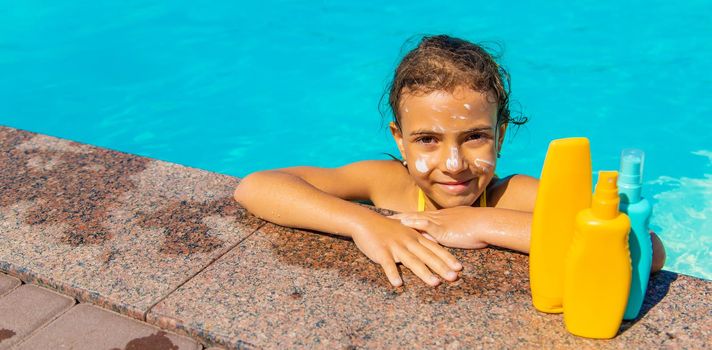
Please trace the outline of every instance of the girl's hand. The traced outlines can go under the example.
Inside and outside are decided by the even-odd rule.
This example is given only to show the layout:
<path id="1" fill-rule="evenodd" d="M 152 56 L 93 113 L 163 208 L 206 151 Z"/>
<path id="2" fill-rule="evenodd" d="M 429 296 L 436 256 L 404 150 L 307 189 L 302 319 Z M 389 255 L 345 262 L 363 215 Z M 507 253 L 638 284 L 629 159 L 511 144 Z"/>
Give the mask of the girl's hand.
<path id="1" fill-rule="evenodd" d="M 421 279 L 432 286 L 437 286 L 441 281 L 431 270 L 443 277 L 446 281 L 455 281 L 458 277 L 457 271 L 462 270 L 462 265 L 444 248 L 435 242 L 424 237 L 414 229 L 404 226 L 393 220 L 384 220 L 365 229 L 353 234 L 352 237 L 358 248 L 371 260 L 381 265 L 385 272 L 387 277 L 393 286 L 399 286 L 403 284 L 395 263 L 400 262 L 407 267 Z"/>
<path id="2" fill-rule="evenodd" d="M 479 208 L 460 206 L 435 211 L 421 212 L 406 212 L 389 216 L 389 218 L 399 220 L 404 225 L 415 229 L 422 232 L 423 236 L 436 241 L 443 245 L 454 248 L 475 249 L 485 248 L 489 245 L 484 239 L 482 232 L 478 225 L 482 222 L 482 211 L 478 211 Z"/>

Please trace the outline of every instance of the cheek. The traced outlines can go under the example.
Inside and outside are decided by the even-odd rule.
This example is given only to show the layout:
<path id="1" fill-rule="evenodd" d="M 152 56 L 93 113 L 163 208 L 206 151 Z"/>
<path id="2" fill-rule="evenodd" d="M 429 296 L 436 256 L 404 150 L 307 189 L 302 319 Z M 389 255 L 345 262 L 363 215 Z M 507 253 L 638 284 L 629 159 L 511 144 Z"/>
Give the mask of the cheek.
<path id="1" fill-rule="evenodd" d="M 472 163 L 475 169 L 479 170 L 483 174 L 494 174 L 495 163 L 496 164 L 494 159 L 490 157 L 476 157 Z"/>
<path id="2" fill-rule="evenodd" d="M 415 169 L 417 173 L 422 174 L 426 174 L 436 167 L 435 161 L 432 157 L 422 156 L 423 155 L 416 157 L 415 165 Z"/>
<path id="3" fill-rule="evenodd" d="M 429 171 L 429 167 L 425 159 L 423 158 L 418 158 L 415 163 L 415 168 L 418 172 L 422 173 L 426 173 Z"/>

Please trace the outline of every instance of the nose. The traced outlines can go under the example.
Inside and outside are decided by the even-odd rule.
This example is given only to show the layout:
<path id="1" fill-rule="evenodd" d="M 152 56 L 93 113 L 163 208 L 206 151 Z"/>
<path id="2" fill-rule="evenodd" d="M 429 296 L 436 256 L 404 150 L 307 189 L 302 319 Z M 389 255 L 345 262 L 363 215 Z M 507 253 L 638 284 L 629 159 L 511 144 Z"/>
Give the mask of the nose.
<path id="1" fill-rule="evenodd" d="M 445 149 L 444 162 L 441 162 L 441 170 L 445 173 L 456 174 L 462 171 L 466 168 L 466 164 L 460 154 L 459 148 L 455 146 L 452 146 Z"/>

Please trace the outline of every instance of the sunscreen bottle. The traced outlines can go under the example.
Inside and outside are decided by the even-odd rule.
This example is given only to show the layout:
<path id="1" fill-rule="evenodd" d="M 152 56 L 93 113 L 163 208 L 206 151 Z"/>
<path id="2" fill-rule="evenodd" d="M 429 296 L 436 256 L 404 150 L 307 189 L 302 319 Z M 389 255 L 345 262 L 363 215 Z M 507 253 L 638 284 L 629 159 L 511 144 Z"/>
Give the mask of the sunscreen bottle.
<path id="1" fill-rule="evenodd" d="M 641 196 L 641 189 L 644 158 L 644 152 L 636 149 L 623 149 L 621 156 L 621 164 L 618 182 L 620 197 L 620 210 L 630 218 L 631 228 L 629 239 L 632 267 L 632 277 L 630 293 L 624 317 L 627 320 L 635 319 L 639 314 L 646 292 L 651 268 L 653 249 L 648 227 L 652 207 L 648 200 Z"/>
<path id="2" fill-rule="evenodd" d="M 530 282 L 533 304 L 538 311 L 549 313 L 562 313 L 562 305 L 564 282 L 564 263 L 573 234 L 576 213 L 591 206 L 592 177 L 589 139 L 585 138 L 566 138 L 552 141 L 549 146 L 542 170 L 533 214 L 530 250 L 529 255 Z"/>
<path id="3" fill-rule="evenodd" d="M 591 208 L 583 210 L 576 216 L 576 229 L 566 261 L 564 295 L 563 303 L 565 324 L 568 331 L 575 335 L 590 338 L 608 339 L 616 335 L 622 321 L 630 291 L 631 277 L 631 263 L 628 245 L 628 236 L 630 228 L 630 221 L 626 214 L 619 213 L 619 197 L 616 183 L 617 171 L 601 171 L 592 199 Z"/>

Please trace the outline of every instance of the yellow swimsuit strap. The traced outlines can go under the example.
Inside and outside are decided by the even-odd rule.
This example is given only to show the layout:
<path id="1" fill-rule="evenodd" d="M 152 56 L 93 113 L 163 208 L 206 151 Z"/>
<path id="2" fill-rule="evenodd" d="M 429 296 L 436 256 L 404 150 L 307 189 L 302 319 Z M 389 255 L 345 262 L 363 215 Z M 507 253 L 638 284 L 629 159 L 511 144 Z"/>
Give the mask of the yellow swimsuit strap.
<path id="1" fill-rule="evenodd" d="M 425 195 L 423 191 L 418 186 L 418 211 L 420 212 L 425 211 Z M 480 198 L 480 207 L 487 207 L 487 200 L 486 191 L 487 193 L 486 187 Z"/>
<path id="2" fill-rule="evenodd" d="M 418 186 L 418 212 L 423 212 L 425 209 L 425 196 L 423 191 Z"/>

